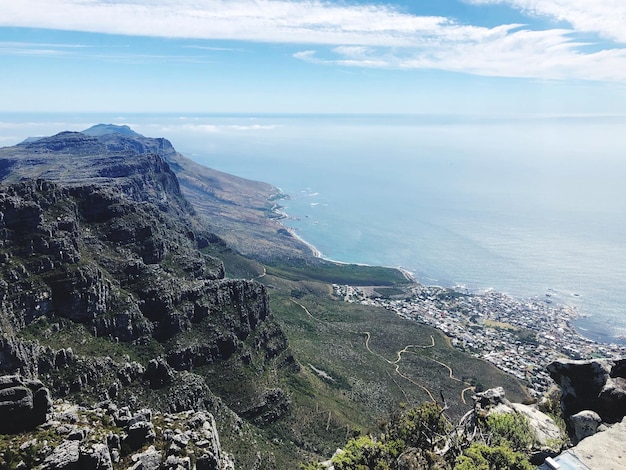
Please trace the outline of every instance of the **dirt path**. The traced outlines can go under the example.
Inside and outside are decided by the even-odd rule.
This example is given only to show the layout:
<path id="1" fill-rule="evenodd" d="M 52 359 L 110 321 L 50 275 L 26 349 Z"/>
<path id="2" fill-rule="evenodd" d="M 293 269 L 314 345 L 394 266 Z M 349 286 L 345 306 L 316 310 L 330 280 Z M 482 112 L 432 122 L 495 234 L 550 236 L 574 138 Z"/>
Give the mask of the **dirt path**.
<path id="1" fill-rule="evenodd" d="M 467 404 L 466 400 L 464 395 L 466 391 L 470 390 L 474 391 L 475 389 L 475 387 L 473 386 L 469 386 L 465 388 L 464 388 L 461 393 L 461 396 L 463 404 Z"/>
<path id="2" fill-rule="evenodd" d="M 401 360 L 402 354 L 408 352 L 408 348 L 419 348 L 430 347 L 434 346 L 434 339 L 431 335 L 432 345 L 430 346 L 425 346 L 407 345 L 404 349 L 397 352 L 397 359 L 394 361 L 389 360 L 380 354 L 375 352 L 370 348 L 369 344 L 371 337 L 370 332 L 363 332 L 366 336 L 365 346 L 368 351 L 372 354 L 382 359 L 389 364 L 395 366 L 395 371 L 398 375 L 421 389 L 426 392 L 432 401 L 436 404 L 436 400 L 431 392 L 428 388 L 412 379 L 401 372 L 399 363 Z"/>
<path id="3" fill-rule="evenodd" d="M 323 323 L 327 323 L 313 316 L 310 312 L 304 305 L 297 301 L 293 299 L 290 300 L 302 308 L 308 316 L 314 320 Z"/>
<path id="4" fill-rule="evenodd" d="M 404 353 L 409 353 L 418 354 L 414 351 L 410 351 L 411 348 L 427 348 L 434 347 L 435 344 L 433 336 L 431 334 L 431 345 L 422 346 L 412 345 L 408 345 L 403 349 L 397 352 L 397 359 L 393 362 L 380 354 L 373 351 L 370 347 L 371 336 L 370 332 L 363 332 L 366 336 L 365 346 L 370 353 L 379 357 L 391 365 L 395 365 L 396 373 L 410 382 L 423 389 L 429 395 L 433 402 L 436 402 L 431 392 L 427 388 L 411 379 L 399 371 L 399 363 Z M 447 364 L 432 358 L 420 356 L 424 359 L 432 361 L 446 368 L 448 371 L 450 379 L 466 385 L 470 385 L 468 383 L 454 376 L 453 369 Z M 463 403 L 467 404 L 464 394 L 469 390 L 474 390 L 474 386 L 468 386 L 461 391 L 461 398 Z"/>
<path id="5" fill-rule="evenodd" d="M 423 390 L 430 398 L 433 402 L 437 402 L 432 393 L 428 388 L 412 379 L 400 371 L 400 363 L 402 359 L 402 355 L 408 353 L 417 354 L 417 351 L 411 351 L 411 349 L 423 349 L 435 347 L 435 340 L 433 335 L 430 335 L 431 341 L 431 345 L 407 345 L 401 350 L 397 351 L 397 357 L 393 361 L 378 353 L 372 350 L 370 346 L 371 332 L 361 332 L 366 335 L 365 344 L 366 349 L 372 354 L 378 357 L 389 364 L 394 366 L 395 373 L 409 382 Z M 446 368 L 449 374 L 449 378 L 455 381 L 470 385 L 455 377 L 452 369 L 449 365 L 435 359 L 424 357 L 424 359 L 428 359 Z M 328 323 L 313 316 L 309 310 L 301 303 L 293 299 L 290 300 L 301 307 L 310 318 L 318 322 L 326 324 Z M 475 389 L 471 385 L 461 391 L 461 398 L 463 403 L 467 404 L 464 395 L 466 391 Z"/>

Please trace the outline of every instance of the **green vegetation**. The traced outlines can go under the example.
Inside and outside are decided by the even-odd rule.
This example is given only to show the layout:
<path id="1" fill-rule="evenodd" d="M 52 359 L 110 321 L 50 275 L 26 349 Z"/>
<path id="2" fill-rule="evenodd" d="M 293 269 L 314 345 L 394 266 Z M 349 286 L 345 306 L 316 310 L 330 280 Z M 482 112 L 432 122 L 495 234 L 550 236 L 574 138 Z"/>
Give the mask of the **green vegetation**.
<path id="1" fill-rule="evenodd" d="M 507 414 L 495 413 L 489 415 L 480 425 L 484 433 L 488 436 L 487 442 L 496 446 L 509 445 L 514 451 L 527 451 L 531 446 L 534 439 L 529 426 L 528 420 L 524 415 L 518 414 Z"/>
<path id="2" fill-rule="evenodd" d="M 266 380 L 290 392 L 292 406 L 288 416 L 268 429 L 280 440 L 293 443 L 314 455 L 330 457 L 337 447 L 342 447 L 351 436 L 368 435 L 379 428 L 404 403 L 410 408 L 426 404 L 433 407 L 443 393 L 448 406 L 445 414 L 455 421 L 471 407 L 471 382 L 480 382 L 484 387 L 504 386 L 511 400 L 521 400 L 527 395 L 517 381 L 491 365 L 452 348 L 447 338 L 439 331 L 413 321 L 406 320 L 384 309 L 346 302 L 332 296 L 330 285 L 309 278 L 298 280 L 300 276 L 289 272 L 285 264 L 279 277 L 271 267 L 259 280 L 268 286 L 272 313 L 289 339 L 289 350 L 300 366 L 299 371 L 286 373 L 280 371 Z M 332 270 L 341 283 L 348 283 L 352 267 L 337 264 Z M 422 419 L 411 412 L 407 415 L 417 427 Z M 378 447 L 374 444 L 369 453 L 375 453 Z"/>
<path id="3" fill-rule="evenodd" d="M 348 441 L 341 451 L 332 458 L 332 463 L 337 470 L 392 470 L 406 468 L 465 470 L 531 470 L 533 467 L 524 453 L 517 450 L 518 445 L 524 446 L 528 425 L 524 420 L 506 415 L 492 415 L 479 425 L 485 433 L 478 433 L 479 438 L 471 442 L 462 441 L 458 432 L 445 416 L 444 410 L 435 404 L 428 403 L 398 413 L 382 427 L 382 432 L 377 437 L 372 434 L 359 436 Z M 314 470 L 319 468 L 318 464 L 312 463 L 302 467 L 306 470 Z M 507 424 L 512 426 L 512 430 L 505 428 Z"/>
<path id="4" fill-rule="evenodd" d="M 319 259 L 307 260 L 301 259 L 288 262 L 276 261 L 266 266 L 268 274 L 294 281 L 313 280 L 327 283 L 356 285 L 363 286 L 396 286 L 407 285 L 411 282 L 397 269 L 373 266 L 335 263 Z"/>
<path id="5" fill-rule="evenodd" d="M 95 336 L 83 325 L 61 317 L 41 317 L 20 331 L 19 336 L 26 340 L 37 340 L 41 344 L 56 350 L 64 348 L 70 345 L 74 354 L 78 356 L 95 357 L 110 357 L 118 362 L 132 360 L 140 363 L 145 366 L 149 360 L 159 356 L 163 351 L 162 345 L 153 339 L 134 344 L 119 342 L 114 342 L 109 339 Z"/>
<path id="6" fill-rule="evenodd" d="M 514 451 L 505 445 L 491 447 L 481 443 L 471 444 L 457 460 L 454 470 L 531 470 L 534 468 L 523 454 Z"/>

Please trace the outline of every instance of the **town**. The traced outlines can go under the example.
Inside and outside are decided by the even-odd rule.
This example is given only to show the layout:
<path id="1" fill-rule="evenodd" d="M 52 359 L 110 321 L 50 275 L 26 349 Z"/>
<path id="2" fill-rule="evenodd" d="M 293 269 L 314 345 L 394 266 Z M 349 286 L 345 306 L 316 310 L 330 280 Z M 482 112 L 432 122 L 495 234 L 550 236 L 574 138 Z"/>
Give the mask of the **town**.
<path id="1" fill-rule="evenodd" d="M 532 396 L 538 397 L 544 394 L 553 383 L 546 370 L 547 364 L 559 358 L 580 359 L 625 357 L 626 346 L 598 343 L 579 335 L 571 324 L 578 314 L 572 307 L 554 304 L 549 300 L 536 299 L 522 300 L 497 292 L 470 293 L 455 289 L 418 285 L 412 288 L 411 296 L 397 299 L 381 295 L 372 288 L 334 285 L 335 294 L 346 301 L 382 307 L 403 317 L 423 323 L 439 329 L 449 337 L 453 346 L 490 362 L 502 370 L 520 379 L 527 387 Z"/>

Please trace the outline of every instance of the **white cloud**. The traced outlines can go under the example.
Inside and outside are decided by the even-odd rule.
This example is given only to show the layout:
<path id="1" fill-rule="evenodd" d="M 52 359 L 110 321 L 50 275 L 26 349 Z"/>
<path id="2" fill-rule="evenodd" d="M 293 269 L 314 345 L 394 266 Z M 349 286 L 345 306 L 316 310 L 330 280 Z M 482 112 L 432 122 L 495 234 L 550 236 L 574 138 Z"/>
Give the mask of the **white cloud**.
<path id="1" fill-rule="evenodd" d="M 465 29 L 451 24 L 446 18 L 414 16 L 400 13 L 389 7 L 370 5 L 339 5 L 317 0 L 288 1 L 284 0 L 189 0 L 185 1 L 155 0 L 98 1 L 92 0 L 0 0 L 0 26 L 18 26 L 132 35 L 302 43 L 333 44 L 371 44 L 392 46 L 409 45 L 424 34 L 439 34 L 442 26 Z"/>
<path id="2" fill-rule="evenodd" d="M 504 29 L 490 37 L 474 41 L 434 42 L 425 47 L 419 47 L 390 50 L 382 48 L 344 47 L 334 47 L 330 56 L 323 56 L 315 50 L 308 50 L 293 54 L 296 58 L 314 63 L 373 68 L 391 68 L 411 70 L 422 69 L 435 69 L 489 76 L 552 79 L 558 80 L 575 79 L 626 82 L 626 48 L 611 49 L 590 53 L 581 53 L 578 49 L 582 44 L 572 41 L 569 30 L 534 31 L 525 29 L 508 30 Z"/>
<path id="3" fill-rule="evenodd" d="M 507 4 L 517 8 L 528 14 L 546 16 L 562 21 L 568 22 L 576 31 L 597 33 L 606 38 L 622 43 L 626 43 L 626 2 L 622 0 L 465 0 L 473 4 Z"/>
<path id="4" fill-rule="evenodd" d="M 482 75 L 552 79 L 582 79 L 626 82 L 626 47 L 612 45 L 591 52 L 576 40 L 576 32 L 595 33 L 618 42 L 626 42 L 626 0 L 464 0 L 476 5 L 492 3 L 506 4 L 534 15 L 546 15 L 570 23 L 573 29 L 530 30 L 527 26 L 513 24 L 485 27 L 463 24 L 441 16 L 420 16 L 406 13 L 385 5 L 356 4 L 318 0 L 58 0 L 0 0 L 0 26 L 46 28 L 129 35 L 283 43 L 306 45 L 306 49 L 292 56 L 309 62 L 358 67 L 412 69 L 441 69 Z M 44 54 L 67 53 L 61 48 L 32 48 L 12 49 L 0 46 L 0 53 Z M 101 55 L 104 60 L 130 60 L 139 58 Z M 207 60 L 187 57 L 183 60 Z"/>

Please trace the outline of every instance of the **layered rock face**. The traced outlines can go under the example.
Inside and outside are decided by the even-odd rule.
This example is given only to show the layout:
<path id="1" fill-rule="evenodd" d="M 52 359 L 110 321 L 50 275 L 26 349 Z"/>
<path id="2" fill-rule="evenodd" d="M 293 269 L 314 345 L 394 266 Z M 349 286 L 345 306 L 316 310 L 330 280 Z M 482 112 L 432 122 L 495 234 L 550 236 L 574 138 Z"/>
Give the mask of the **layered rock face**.
<path id="1" fill-rule="evenodd" d="M 287 350 L 287 339 L 273 319 L 264 285 L 253 281 L 224 278 L 223 262 L 207 254 L 213 243 L 223 243 L 220 238 L 208 232 L 182 194 L 176 176 L 159 153 L 176 152 L 165 139 L 141 139 L 64 133 L 0 152 L 0 178 L 13 184 L 0 184 L 0 372 L 41 379 L 56 397 L 74 394 L 85 400 L 121 400 L 139 408 L 147 402 L 165 412 L 208 409 L 219 404 L 205 380 L 211 373 L 210 366 L 229 360 L 233 371 L 250 366 L 261 375 L 266 365 Z M 250 421 L 262 416 L 261 422 L 279 419 L 288 409 L 289 400 L 282 391 L 256 384 L 252 373 L 245 386 L 250 403 L 240 403 Z M 39 392 L 25 382 L 18 391 L 11 386 L 0 391 L 6 403 L 32 397 L 32 408 L 40 410 Z M 265 400 L 270 395 L 281 400 Z"/>
<path id="2" fill-rule="evenodd" d="M 95 335 L 122 341 L 134 341 L 145 337 L 165 340 L 197 327 L 203 329 L 205 335 L 200 342 L 205 362 L 228 357 L 240 348 L 241 344 L 269 315 L 268 301 L 263 285 L 248 281 L 223 279 L 223 267 L 220 261 L 203 254 L 197 247 L 199 241 L 208 238 L 196 234 L 192 227 L 172 218 L 163 217 L 155 207 L 115 198 L 109 190 L 96 187 L 63 188 L 51 183 L 38 181 L 13 185 L 0 194 L 0 229 L 2 248 L 0 295 L 6 323 L 5 340 L 40 318 L 60 317 L 86 325 Z M 18 362 L 26 375 L 37 375 L 37 364 L 14 357 L 0 368 Z M 191 366 L 175 356 L 172 360 L 185 368 Z"/>

